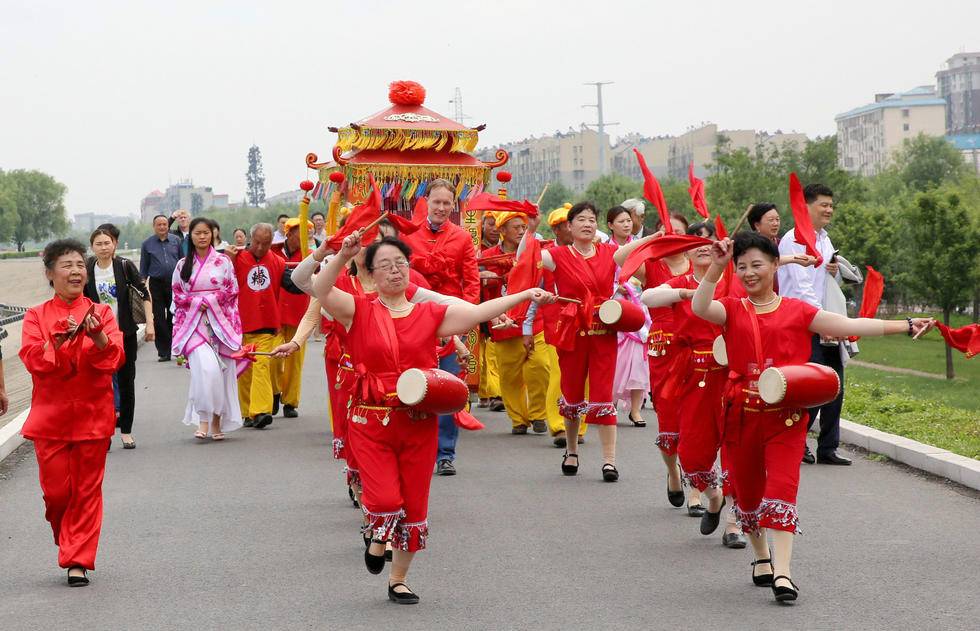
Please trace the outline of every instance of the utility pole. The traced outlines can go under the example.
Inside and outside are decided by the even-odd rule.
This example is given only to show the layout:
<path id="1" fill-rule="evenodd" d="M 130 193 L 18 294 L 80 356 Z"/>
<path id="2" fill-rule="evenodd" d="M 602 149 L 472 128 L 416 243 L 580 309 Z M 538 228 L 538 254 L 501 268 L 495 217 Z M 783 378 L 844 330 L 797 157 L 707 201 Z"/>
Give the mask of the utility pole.
<path id="1" fill-rule="evenodd" d="M 595 107 L 597 110 L 597 124 L 585 124 L 589 127 L 594 127 L 598 130 L 599 154 L 599 175 L 601 176 L 605 173 L 606 165 L 606 161 L 605 157 L 606 151 L 605 127 L 617 125 L 620 123 L 605 123 L 603 113 L 602 86 L 614 83 L 612 82 L 588 82 L 583 85 L 595 85 L 597 92 L 597 96 L 596 103 L 583 105 L 582 107 Z"/>
<path id="2" fill-rule="evenodd" d="M 461 90 L 459 87 L 455 87 L 454 98 L 449 101 L 454 107 L 454 120 L 459 123 L 465 125 L 465 120 L 471 118 L 463 113 Z"/>

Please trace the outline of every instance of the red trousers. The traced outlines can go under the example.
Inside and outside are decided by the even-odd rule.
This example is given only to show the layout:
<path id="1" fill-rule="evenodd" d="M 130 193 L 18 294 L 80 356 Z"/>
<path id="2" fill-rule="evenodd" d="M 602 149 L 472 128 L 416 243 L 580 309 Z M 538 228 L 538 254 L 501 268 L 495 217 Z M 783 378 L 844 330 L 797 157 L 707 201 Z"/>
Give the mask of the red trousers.
<path id="1" fill-rule="evenodd" d="M 572 351 L 557 349 L 560 370 L 562 399 L 559 403 L 559 412 L 563 417 L 574 419 L 586 413 L 586 423 L 600 425 L 616 425 L 616 411 L 612 401 L 612 393 L 617 357 L 617 337 L 614 331 L 598 334 L 594 331 L 580 332 L 575 337 L 575 345 Z M 587 378 L 589 386 L 589 401 L 585 402 L 585 388 Z"/>
<path id="2" fill-rule="evenodd" d="M 360 486 L 361 482 L 355 456 L 349 444 L 350 440 L 348 428 L 349 403 L 350 399 L 350 378 L 351 372 L 346 364 L 349 360 L 345 354 L 342 365 L 325 356 L 325 366 L 329 391 L 333 439 L 332 444 L 334 458 L 346 460 L 347 483 Z"/>
<path id="3" fill-rule="evenodd" d="M 726 495 L 731 495 L 728 448 L 722 445 L 725 418 L 723 396 L 727 382 L 727 371 L 705 355 L 696 351 L 687 369 L 689 373 L 678 398 L 679 438 L 677 445 L 677 453 L 685 478 L 695 488 L 702 492 L 710 486 L 723 486 Z M 720 475 L 714 465 L 721 449 L 721 471 Z"/>
<path id="4" fill-rule="evenodd" d="M 734 488 L 736 512 L 744 532 L 751 532 L 759 528 L 769 528 L 791 532 L 800 530 L 796 503 L 808 418 L 806 410 L 769 408 L 753 393 L 747 393 L 743 390 L 740 394 L 744 397 L 733 406 L 726 431 L 732 434 L 732 467 L 734 471 Z"/>
<path id="5" fill-rule="evenodd" d="M 103 513 L 102 489 L 109 438 L 72 442 L 42 439 L 34 439 L 34 446 L 39 468 L 39 478 L 45 504 L 45 518 L 51 525 L 55 543 L 59 548 L 58 562 L 61 568 L 82 567 L 94 571 Z"/>
<path id="6" fill-rule="evenodd" d="M 414 552 L 425 548 L 428 531 L 427 511 L 430 485 L 437 454 L 438 422 L 434 415 L 415 417 L 406 409 L 363 406 L 352 406 L 349 425 L 350 447 L 357 458 L 363 487 L 361 503 L 374 539 L 385 540 L 390 538 L 394 548 Z"/>
<path id="7" fill-rule="evenodd" d="M 650 370 L 651 400 L 658 419 L 658 435 L 656 439 L 656 444 L 666 455 L 676 455 L 680 429 L 679 408 L 678 397 L 665 396 L 664 389 L 671 367 L 672 356 L 667 353 L 666 347 L 657 354 L 648 356 Z"/>

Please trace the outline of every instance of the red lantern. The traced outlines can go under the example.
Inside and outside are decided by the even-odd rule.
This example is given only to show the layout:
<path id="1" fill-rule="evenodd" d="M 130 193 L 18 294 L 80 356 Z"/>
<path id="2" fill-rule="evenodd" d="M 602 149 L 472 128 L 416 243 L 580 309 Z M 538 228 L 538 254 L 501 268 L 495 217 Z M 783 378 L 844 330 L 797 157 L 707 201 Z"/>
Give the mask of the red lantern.
<path id="1" fill-rule="evenodd" d="M 338 171 L 333 171 L 335 172 L 330 173 L 329 177 L 330 181 L 336 184 L 339 184 L 343 182 L 345 178 L 343 173 Z"/>
<path id="2" fill-rule="evenodd" d="M 306 192 L 311 191 L 314 187 L 314 183 L 309 180 L 304 180 L 300 182 L 300 189 Z"/>
<path id="3" fill-rule="evenodd" d="M 512 174 L 507 171 L 498 171 L 496 175 L 497 182 L 506 183 L 512 180 Z"/>

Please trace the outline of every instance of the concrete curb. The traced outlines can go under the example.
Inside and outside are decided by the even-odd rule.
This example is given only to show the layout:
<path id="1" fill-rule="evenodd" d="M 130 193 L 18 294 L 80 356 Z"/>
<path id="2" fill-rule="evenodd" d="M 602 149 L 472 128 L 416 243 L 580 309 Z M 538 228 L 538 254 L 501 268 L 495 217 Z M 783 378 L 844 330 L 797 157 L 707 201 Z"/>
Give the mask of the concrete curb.
<path id="1" fill-rule="evenodd" d="M 973 489 L 980 490 L 980 461 L 956 454 L 946 450 L 845 420 L 840 420 L 840 441 L 860 447 L 870 452 L 882 454 L 893 460 L 953 481 Z"/>

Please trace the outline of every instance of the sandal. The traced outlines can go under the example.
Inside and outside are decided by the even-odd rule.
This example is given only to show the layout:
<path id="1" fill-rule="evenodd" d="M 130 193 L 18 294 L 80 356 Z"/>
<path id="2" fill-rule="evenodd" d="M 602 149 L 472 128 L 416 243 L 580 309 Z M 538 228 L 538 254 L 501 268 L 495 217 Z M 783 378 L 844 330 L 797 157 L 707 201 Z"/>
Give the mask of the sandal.
<path id="1" fill-rule="evenodd" d="M 567 476 L 573 476 L 577 475 L 579 459 L 577 453 L 570 454 L 566 452 L 563 457 L 563 460 L 561 466 L 562 473 Z M 576 461 L 574 465 L 567 464 L 568 459 L 574 457 Z"/>
<path id="2" fill-rule="evenodd" d="M 215 441 L 222 441 L 225 439 L 225 435 L 223 432 L 219 432 L 212 435 L 212 440 Z"/>
<path id="3" fill-rule="evenodd" d="M 641 417 L 638 419 L 634 419 L 631 412 L 628 417 L 635 427 L 646 427 L 647 425 L 646 421 Z"/>
<path id="4" fill-rule="evenodd" d="M 206 433 L 199 430 L 194 433 L 194 437 L 199 440 L 204 440 L 208 437 Z"/>

